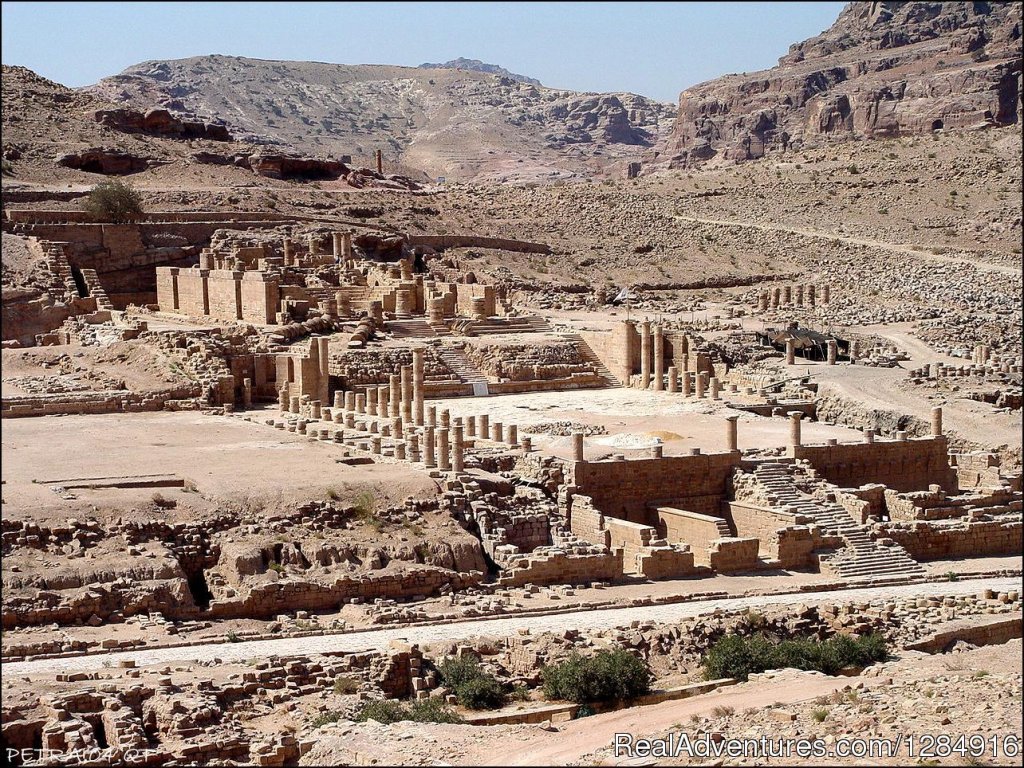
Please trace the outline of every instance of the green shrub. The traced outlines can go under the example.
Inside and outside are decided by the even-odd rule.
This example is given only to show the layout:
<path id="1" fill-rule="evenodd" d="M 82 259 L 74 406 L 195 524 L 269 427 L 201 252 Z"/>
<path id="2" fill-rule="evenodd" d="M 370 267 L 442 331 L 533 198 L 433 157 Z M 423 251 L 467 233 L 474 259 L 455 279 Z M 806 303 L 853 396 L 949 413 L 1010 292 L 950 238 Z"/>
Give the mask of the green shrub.
<path id="1" fill-rule="evenodd" d="M 334 693 L 341 695 L 353 694 L 359 689 L 360 685 L 359 681 L 352 678 L 341 675 L 336 678 L 333 687 Z"/>
<path id="2" fill-rule="evenodd" d="M 409 707 L 398 701 L 386 699 L 368 701 L 360 708 L 354 719 L 359 722 L 364 722 L 371 719 L 385 724 L 406 721 L 444 723 L 459 723 L 463 721 L 461 717 L 450 709 L 441 699 L 436 698 L 432 699 L 415 700 Z"/>
<path id="3" fill-rule="evenodd" d="M 85 210 L 98 220 L 116 223 L 124 223 L 136 220 L 143 212 L 141 197 L 135 189 L 128 183 L 118 180 L 111 180 L 99 183 L 90 191 L 85 200 Z"/>
<path id="4" fill-rule="evenodd" d="M 769 669 L 790 668 L 819 671 L 833 676 L 846 666 L 865 666 L 887 658 L 886 641 L 881 635 L 871 634 L 855 639 L 847 635 L 839 634 L 823 642 L 807 639 L 788 640 L 776 643 L 761 635 L 745 638 L 738 635 L 729 635 L 722 638 L 709 649 L 702 663 L 707 680 L 730 677 L 745 681 L 751 673 L 758 673 Z"/>
<path id="5" fill-rule="evenodd" d="M 542 672 L 544 693 L 547 698 L 573 701 L 579 703 L 620 700 L 634 698 L 649 691 L 652 676 L 646 662 L 623 649 L 601 651 L 593 657 L 587 658 L 575 653 L 564 662 L 544 668 Z"/>
<path id="6" fill-rule="evenodd" d="M 460 704 L 471 709 L 493 709 L 502 706 L 506 700 L 506 694 L 502 685 L 493 675 L 483 670 L 475 657 L 468 656 L 446 659 L 437 666 L 444 682 L 454 693 Z"/>
<path id="7" fill-rule="evenodd" d="M 388 724 L 410 719 L 409 710 L 398 701 L 387 699 L 381 699 L 367 701 L 360 709 L 354 719 L 359 722 L 364 722 L 371 719 L 381 723 Z"/>
<path id="8" fill-rule="evenodd" d="M 314 718 L 311 724 L 314 728 L 318 728 L 328 724 L 335 723 L 342 719 L 342 713 L 338 711 L 327 711 Z"/>

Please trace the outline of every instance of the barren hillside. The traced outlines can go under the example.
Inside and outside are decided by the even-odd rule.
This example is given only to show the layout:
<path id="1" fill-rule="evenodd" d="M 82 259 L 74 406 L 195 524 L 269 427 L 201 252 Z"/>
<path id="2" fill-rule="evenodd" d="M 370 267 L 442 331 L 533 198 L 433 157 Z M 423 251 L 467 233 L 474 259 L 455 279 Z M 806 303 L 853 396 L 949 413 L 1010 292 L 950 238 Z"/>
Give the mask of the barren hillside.
<path id="1" fill-rule="evenodd" d="M 270 61 L 215 55 L 168 61 L 145 61 L 88 89 L 106 99 L 143 108 L 158 104 L 172 110 L 222 118 L 239 138 L 317 156 L 351 155 L 358 161 L 382 149 L 387 165 L 401 162 L 438 177 L 484 180 L 544 179 L 598 174 L 607 167 L 619 173 L 672 127 L 673 107 L 632 94 L 589 94 L 551 89 L 498 74 L 459 68 L 413 68 L 379 65 L 354 66 L 313 62 Z"/>

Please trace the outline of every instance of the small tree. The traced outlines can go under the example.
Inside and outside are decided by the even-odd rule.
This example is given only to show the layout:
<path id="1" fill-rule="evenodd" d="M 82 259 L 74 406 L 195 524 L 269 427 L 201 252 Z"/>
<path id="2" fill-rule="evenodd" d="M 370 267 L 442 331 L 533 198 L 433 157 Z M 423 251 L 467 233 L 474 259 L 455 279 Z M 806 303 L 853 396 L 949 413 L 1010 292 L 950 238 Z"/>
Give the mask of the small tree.
<path id="1" fill-rule="evenodd" d="M 446 659 L 437 666 L 444 682 L 455 694 L 460 704 L 471 709 L 494 709 L 503 705 L 507 697 L 504 688 L 494 676 L 483 669 L 475 657 L 468 656 Z"/>
<path id="2" fill-rule="evenodd" d="M 547 667 L 542 670 L 544 694 L 547 698 L 573 701 L 579 703 L 621 700 L 630 699 L 649 692 L 652 676 L 647 663 L 622 648 L 611 650 L 602 650 L 593 657 L 587 658 L 575 653 L 561 663 Z"/>
<path id="3" fill-rule="evenodd" d="M 100 183 L 93 187 L 86 198 L 85 205 L 86 210 L 97 220 L 114 223 L 125 223 L 135 220 L 143 214 L 141 195 L 128 183 L 118 180 L 108 180 Z"/>

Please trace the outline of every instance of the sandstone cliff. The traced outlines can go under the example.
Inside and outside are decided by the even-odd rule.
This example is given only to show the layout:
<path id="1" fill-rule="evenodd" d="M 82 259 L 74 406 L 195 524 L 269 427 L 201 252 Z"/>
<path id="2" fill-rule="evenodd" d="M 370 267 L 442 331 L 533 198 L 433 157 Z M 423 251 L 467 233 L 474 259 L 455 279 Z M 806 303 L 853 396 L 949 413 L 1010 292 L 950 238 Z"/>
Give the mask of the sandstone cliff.
<path id="1" fill-rule="evenodd" d="M 755 159 L 769 152 L 814 145 L 823 141 L 892 137 L 949 129 L 969 129 L 1018 123 L 1021 112 L 1021 4 L 1015 3 L 959 2 L 856 2 L 848 4 L 832 27 L 817 36 L 792 46 L 775 68 L 760 72 L 729 75 L 688 89 L 680 94 L 678 116 L 672 137 L 658 153 L 658 163 L 684 168 L 711 160 L 738 161 Z"/>

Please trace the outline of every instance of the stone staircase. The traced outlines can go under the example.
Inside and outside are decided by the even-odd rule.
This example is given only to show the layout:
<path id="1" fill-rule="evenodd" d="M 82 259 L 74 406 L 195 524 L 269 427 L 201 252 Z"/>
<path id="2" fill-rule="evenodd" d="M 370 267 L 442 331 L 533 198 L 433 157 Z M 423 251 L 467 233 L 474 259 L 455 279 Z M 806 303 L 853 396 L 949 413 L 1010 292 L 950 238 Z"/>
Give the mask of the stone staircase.
<path id="1" fill-rule="evenodd" d="M 489 381 L 484 374 L 473 366 L 462 352 L 456 348 L 443 345 L 440 349 L 440 356 L 450 370 L 454 372 L 465 383 L 475 385 L 486 385 Z"/>
<path id="2" fill-rule="evenodd" d="M 97 309 L 106 310 L 113 310 L 114 308 L 107 295 L 94 269 L 82 269 L 81 274 L 88 291 L 88 295 L 96 299 Z"/>
<path id="3" fill-rule="evenodd" d="M 476 336 L 487 335 L 533 333 L 541 333 L 550 332 L 552 328 L 545 318 L 534 315 L 526 316 L 500 317 L 492 317 L 485 320 L 477 320 L 468 325 L 466 335 Z"/>
<path id="4" fill-rule="evenodd" d="M 425 339 L 434 338 L 439 335 L 431 324 L 426 319 L 419 318 L 415 319 L 388 320 L 385 324 L 385 330 L 392 334 L 395 339 Z"/>
<path id="5" fill-rule="evenodd" d="M 600 358 L 592 349 L 580 335 L 576 334 L 564 334 L 563 337 L 576 343 L 582 358 L 592 365 L 596 373 L 602 377 L 608 382 L 609 386 L 618 387 L 623 385 L 617 377 L 613 375 Z"/>
<path id="6" fill-rule="evenodd" d="M 44 253 L 44 261 L 47 269 L 53 277 L 52 282 L 53 287 L 57 294 L 54 298 L 63 298 L 68 299 L 83 296 L 75 280 L 72 269 L 65 252 L 63 243 L 43 241 L 41 243 Z"/>
<path id="7" fill-rule="evenodd" d="M 842 505 L 816 498 L 802 491 L 795 483 L 794 471 L 800 471 L 797 467 L 776 462 L 763 462 L 757 466 L 753 474 L 772 505 L 786 505 L 796 513 L 812 518 L 824 533 L 841 537 L 846 546 L 821 562 L 822 568 L 844 579 L 862 580 L 925 575 L 925 570 L 898 545 L 885 546 L 870 538 L 863 526 L 856 522 Z"/>

